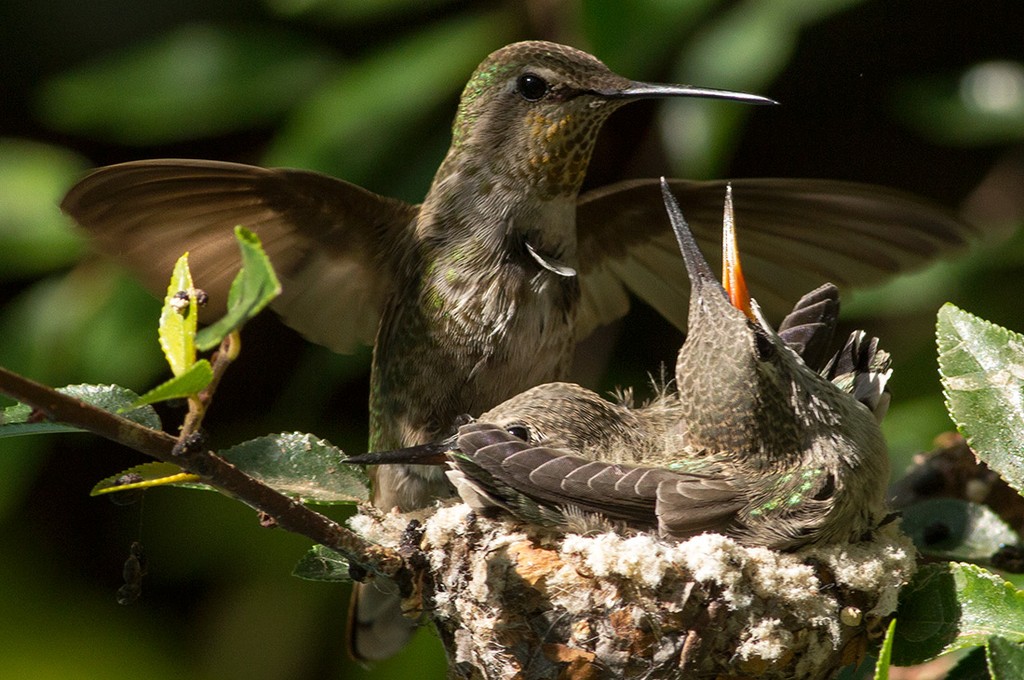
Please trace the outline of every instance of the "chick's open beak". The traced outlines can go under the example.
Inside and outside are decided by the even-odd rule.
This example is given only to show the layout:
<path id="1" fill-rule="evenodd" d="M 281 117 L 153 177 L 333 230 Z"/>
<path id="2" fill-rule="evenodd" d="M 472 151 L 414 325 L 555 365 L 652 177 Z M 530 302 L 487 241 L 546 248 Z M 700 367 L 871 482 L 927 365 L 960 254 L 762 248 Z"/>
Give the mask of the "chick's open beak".
<path id="1" fill-rule="evenodd" d="M 723 239 L 722 258 L 723 262 L 722 283 L 732 304 L 743 312 L 752 320 L 756 320 L 751 308 L 751 300 L 742 271 L 740 261 L 735 229 L 732 195 L 732 188 L 730 183 L 727 187 L 723 221 Z"/>

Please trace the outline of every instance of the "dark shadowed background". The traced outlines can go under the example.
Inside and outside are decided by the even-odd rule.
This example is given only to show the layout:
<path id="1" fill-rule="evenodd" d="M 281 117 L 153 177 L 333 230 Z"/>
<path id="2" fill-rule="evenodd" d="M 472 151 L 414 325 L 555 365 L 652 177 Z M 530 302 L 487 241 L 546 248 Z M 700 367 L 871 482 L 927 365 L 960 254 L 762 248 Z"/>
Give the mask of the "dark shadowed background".
<path id="1" fill-rule="evenodd" d="M 846 300 L 844 321 L 880 336 L 895 358 L 894 405 L 885 424 L 898 472 L 948 424 L 937 377 L 933 336 L 936 310 L 947 300 L 1010 328 L 1024 331 L 1024 242 L 1019 233 L 1024 204 L 1024 3 L 936 3 L 925 0 L 704 0 L 469 2 L 434 0 L 99 0 L 6 0 L 0 29 L 0 364 L 47 383 L 114 382 L 142 391 L 166 377 L 155 334 L 158 303 L 114 267 L 89 255 L 88 246 L 55 208 L 65 190 L 91 166 L 151 157 L 194 157 L 316 169 L 413 202 L 421 199 L 446 148 L 457 96 L 474 66 L 495 48 L 518 39 L 547 38 L 589 50 L 628 77 L 752 91 L 778 99 L 782 107 L 756 108 L 704 101 L 636 104 L 614 115 L 603 131 L 586 185 L 660 174 L 689 177 L 806 176 L 860 180 L 910 190 L 962 211 L 994 238 L 961 257 Z M 288 575 L 308 543 L 284 532 L 260 529 L 251 510 L 214 494 L 162 488 L 147 494 L 143 505 L 121 507 L 87 494 L 97 480 L 144 461 L 140 456 L 82 434 L 0 441 L 0 676 L 15 678 L 270 678 L 444 677 L 440 646 L 428 630 L 400 657 L 369 673 L 348 661 L 342 649 L 347 587 L 300 581 Z M 347 358 L 309 344 L 268 312 L 244 329 L 242 358 L 226 378 L 206 422 L 216 447 L 273 431 L 311 431 L 353 453 L 365 450 L 368 350 Z M 587 342 L 579 376 L 594 386 L 635 385 L 641 397 L 661 361 L 672 363 L 682 335 L 638 303 L 626 320 Z M 141 540 L 150 564 L 141 599 L 129 608 L 114 603 L 124 560 L 132 541 Z M 165 423 L 183 415 L 164 408 Z"/>

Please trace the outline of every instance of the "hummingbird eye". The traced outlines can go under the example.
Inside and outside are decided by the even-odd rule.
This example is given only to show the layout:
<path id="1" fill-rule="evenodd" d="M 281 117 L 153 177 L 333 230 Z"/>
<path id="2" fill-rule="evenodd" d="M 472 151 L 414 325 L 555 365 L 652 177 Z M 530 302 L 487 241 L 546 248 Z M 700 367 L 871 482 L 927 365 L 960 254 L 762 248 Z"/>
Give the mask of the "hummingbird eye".
<path id="1" fill-rule="evenodd" d="M 537 101 L 544 97 L 547 93 L 549 88 L 547 81 L 540 77 L 532 73 L 526 73 L 518 77 L 516 84 L 516 90 L 522 97 L 528 101 Z"/>
<path id="2" fill-rule="evenodd" d="M 506 428 L 507 432 L 517 438 L 528 442 L 530 438 L 530 431 L 526 426 L 520 425 L 511 425 Z"/>

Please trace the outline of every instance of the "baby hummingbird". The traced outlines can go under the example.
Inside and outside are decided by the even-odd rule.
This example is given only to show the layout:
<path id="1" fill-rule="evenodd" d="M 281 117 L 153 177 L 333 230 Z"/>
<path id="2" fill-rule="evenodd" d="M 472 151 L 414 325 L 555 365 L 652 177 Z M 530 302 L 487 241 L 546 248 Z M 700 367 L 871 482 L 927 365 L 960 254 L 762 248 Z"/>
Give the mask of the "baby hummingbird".
<path id="1" fill-rule="evenodd" d="M 677 359 L 676 395 L 661 397 L 654 405 L 636 410 L 609 402 L 576 385 L 557 383 L 539 386 L 509 400 L 462 427 L 448 443 L 418 449 L 419 460 L 444 461 L 463 500 L 478 509 L 501 508 L 524 521 L 573 529 L 607 526 L 655 531 L 667 539 L 684 539 L 703 532 L 720 532 L 748 545 L 790 550 L 809 543 L 857 541 L 877 526 L 885 516 L 884 491 L 888 475 L 888 453 L 874 410 L 882 400 L 863 385 L 871 383 L 879 396 L 888 376 L 888 356 L 857 333 L 823 370 L 843 379 L 839 385 L 812 367 L 765 322 L 755 301 L 746 296 L 734 235 L 727 218 L 724 258 L 728 291 L 717 280 L 699 250 L 666 183 L 664 197 L 691 282 L 688 334 Z M 871 380 L 847 379 L 847 371 L 875 375 Z M 816 290 L 808 306 L 829 297 Z"/>

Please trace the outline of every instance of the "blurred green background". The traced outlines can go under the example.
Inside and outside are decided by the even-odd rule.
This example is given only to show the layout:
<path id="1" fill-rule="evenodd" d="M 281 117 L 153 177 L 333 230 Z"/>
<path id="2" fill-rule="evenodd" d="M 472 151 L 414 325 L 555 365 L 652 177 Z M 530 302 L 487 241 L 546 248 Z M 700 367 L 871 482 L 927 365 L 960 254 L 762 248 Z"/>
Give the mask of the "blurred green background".
<path id="1" fill-rule="evenodd" d="M 513 40 L 542 37 L 588 49 L 625 76 L 758 92 L 783 102 L 774 109 L 687 102 L 635 104 L 612 117 L 599 140 L 587 186 L 660 173 L 689 177 L 806 176 L 861 180 L 911 190 L 957 209 L 995 236 L 962 257 L 847 300 L 845 322 L 880 336 L 895 358 L 894 403 L 886 427 L 898 470 L 948 425 L 935 372 L 934 313 L 946 299 L 1009 328 L 1023 329 L 1024 241 L 1019 232 L 1024 203 L 1024 4 L 1011 0 L 980 5 L 912 0 L 698 0 L 473 2 L 449 0 L 103 0 L 96 2 L 6 0 L 0 33 L 0 364 L 47 383 L 114 382 L 142 391 L 166 375 L 154 337 L 159 304 L 114 267 L 95 258 L 56 207 L 64 191 L 90 166 L 150 157 L 195 157 L 317 169 L 412 202 L 421 199 L 446 148 L 457 95 L 472 69 L 490 51 Z M 142 457 L 86 435 L 0 440 L 0 676 L 15 678 L 337 678 L 444 677 L 440 646 L 428 630 L 402 656 L 369 672 L 350 663 L 342 650 L 347 587 L 299 581 L 288 574 L 308 545 L 302 538 L 259 528 L 252 511 L 216 495 L 164 488 L 148 494 L 143 505 L 120 507 L 87 495 L 96 480 L 138 463 Z M 346 358 L 310 345 L 267 313 L 245 329 L 242 360 L 229 372 L 206 423 L 216 446 L 273 431 L 311 431 L 354 453 L 365 449 L 368 351 Z M 681 335 L 639 303 L 626 320 L 588 340 L 579 375 L 593 386 L 636 385 L 642 395 L 659 361 L 673 362 Z M 141 539 L 150 564 L 141 599 L 129 608 L 115 604 L 122 564 L 132 541 Z M 165 409 L 165 423 L 183 414 Z"/>

